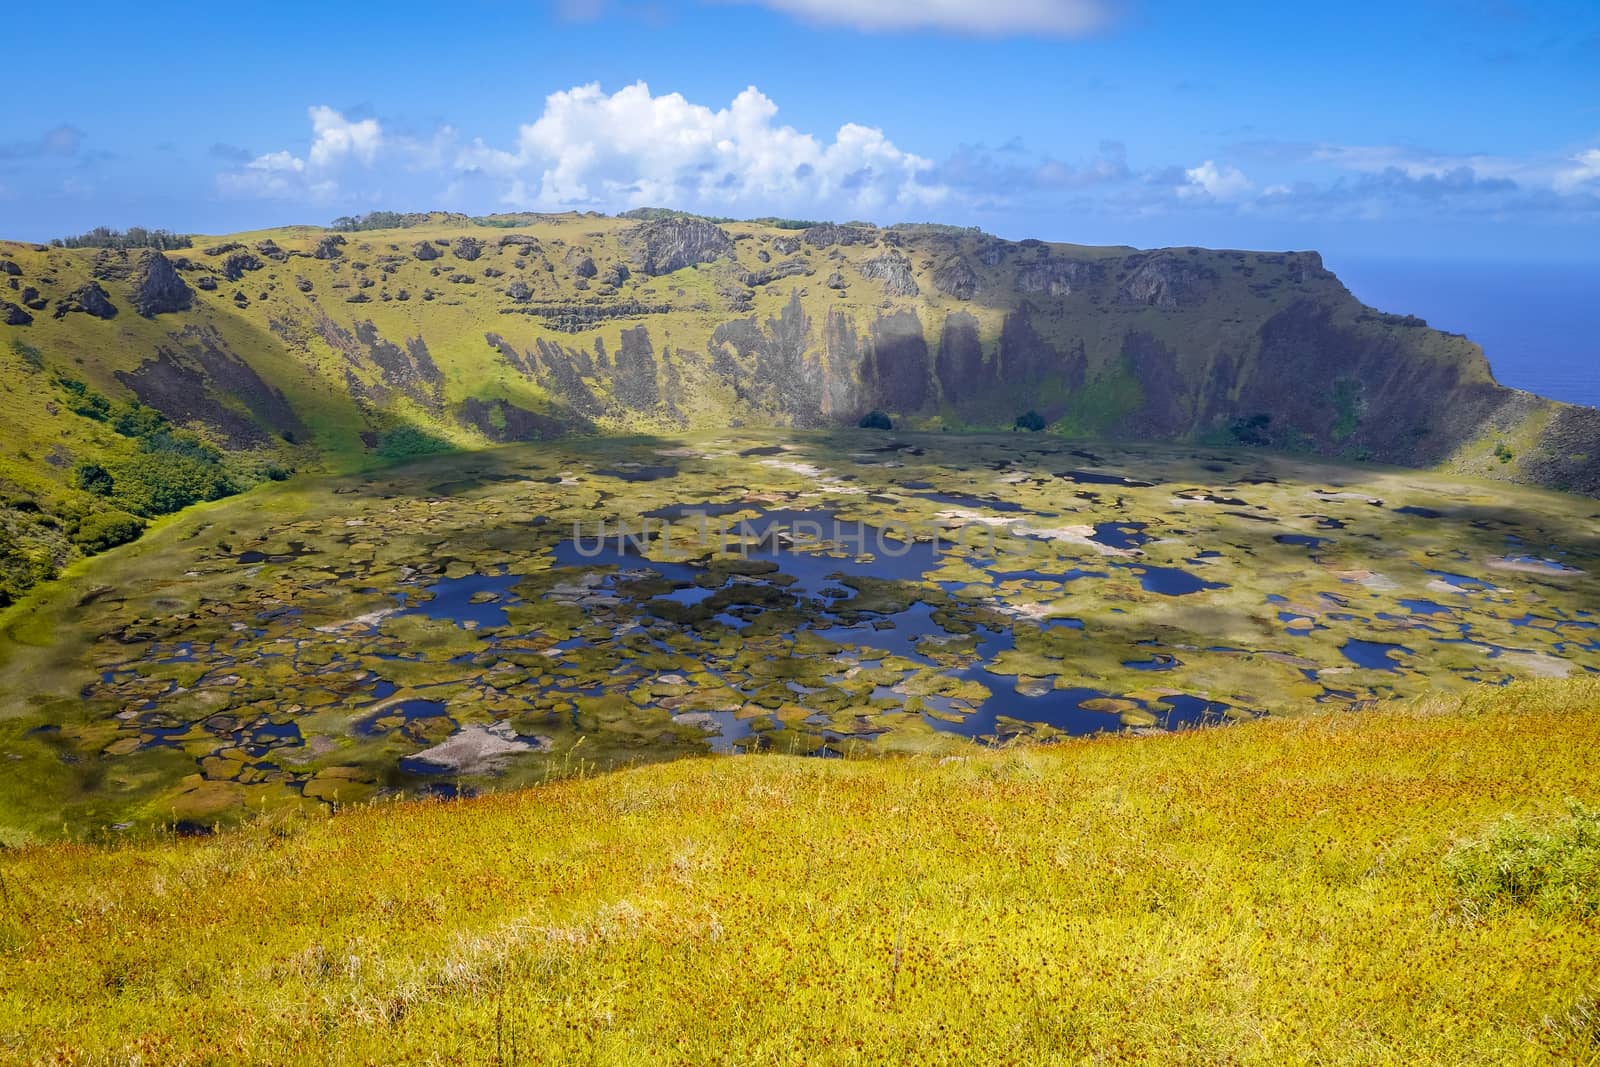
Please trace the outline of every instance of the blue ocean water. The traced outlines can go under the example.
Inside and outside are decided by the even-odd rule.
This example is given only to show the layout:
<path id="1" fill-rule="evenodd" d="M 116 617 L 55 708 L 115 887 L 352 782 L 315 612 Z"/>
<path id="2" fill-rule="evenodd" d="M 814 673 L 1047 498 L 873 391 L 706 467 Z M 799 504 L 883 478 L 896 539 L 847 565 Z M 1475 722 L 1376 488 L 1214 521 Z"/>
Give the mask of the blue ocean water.
<path id="1" fill-rule="evenodd" d="M 1419 315 L 1435 328 L 1466 335 L 1482 347 L 1497 379 L 1503 384 L 1568 402 L 1600 407 L 1600 264 L 1534 264 L 1352 259 L 1334 258 L 1326 263 L 1361 301 L 1384 312 Z"/>

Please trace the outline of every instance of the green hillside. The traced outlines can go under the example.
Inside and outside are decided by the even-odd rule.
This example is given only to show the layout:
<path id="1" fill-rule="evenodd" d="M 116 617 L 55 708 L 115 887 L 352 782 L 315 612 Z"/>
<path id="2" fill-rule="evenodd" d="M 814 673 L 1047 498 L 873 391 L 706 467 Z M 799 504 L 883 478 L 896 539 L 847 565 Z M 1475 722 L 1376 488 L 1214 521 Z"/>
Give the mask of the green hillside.
<path id="1" fill-rule="evenodd" d="M 1005 429 L 1030 410 L 1055 434 L 1245 444 L 1450 470 L 1590 493 L 1600 492 L 1599 414 L 1497 387 L 1477 346 L 1409 319 L 1362 308 L 1312 254 L 1106 248 L 1009 241 L 946 227 L 713 222 L 659 211 L 632 216 L 384 216 L 395 228 L 340 231 L 303 227 L 193 240 L 192 247 L 156 250 L 0 244 L 0 395 L 8 435 L 0 449 L 0 604 L 79 557 L 124 540 L 167 511 L 294 471 L 347 471 L 426 452 L 574 435 L 847 424 L 878 408 L 909 428 Z"/>
<path id="2" fill-rule="evenodd" d="M 1513 1064 L 1594 1062 L 1600 921 L 1600 690 L 1590 681 L 1537 683 L 1355 715 L 1334 714 L 1153 738 L 1127 738 L 933 758 L 829 761 L 778 756 L 688 760 L 464 802 L 386 804 L 329 817 L 264 823 L 208 841 L 152 839 L 112 848 L 53 844 L 0 854 L 0 1058 L 37 1063 L 808 1063 Z"/>

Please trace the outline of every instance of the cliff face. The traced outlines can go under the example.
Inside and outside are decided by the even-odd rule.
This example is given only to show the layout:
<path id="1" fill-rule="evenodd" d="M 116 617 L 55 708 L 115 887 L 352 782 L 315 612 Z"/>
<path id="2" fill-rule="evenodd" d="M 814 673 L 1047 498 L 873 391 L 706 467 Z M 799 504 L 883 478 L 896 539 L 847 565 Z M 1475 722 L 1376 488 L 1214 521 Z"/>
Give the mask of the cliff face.
<path id="1" fill-rule="evenodd" d="M 503 229 L 441 215 L 405 229 L 336 236 L 308 228 L 214 240 L 180 254 L 114 254 L 2 244 L 0 360 L 23 452 L 56 458 L 32 471 L 46 487 L 81 460 L 46 387 L 19 387 L 43 369 L 84 379 L 113 398 L 134 397 L 229 449 L 312 466 L 355 466 L 378 454 L 595 432 L 644 432 L 707 425 L 822 425 L 852 422 L 875 407 L 911 427 L 1005 427 L 1032 409 L 1056 432 L 1225 444 L 1256 444 L 1409 465 L 1449 464 L 1469 472 L 1600 495 L 1600 414 L 1498 387 L 1479 348 L 1464 339 L 1361 306 L 1313 254 L 1174 249 L 1148 251 L 1004 241 L 972 231 L 827 225 L 800 231 L 681 218 L 644 221 L 568 215 L 514 217 Z"/>

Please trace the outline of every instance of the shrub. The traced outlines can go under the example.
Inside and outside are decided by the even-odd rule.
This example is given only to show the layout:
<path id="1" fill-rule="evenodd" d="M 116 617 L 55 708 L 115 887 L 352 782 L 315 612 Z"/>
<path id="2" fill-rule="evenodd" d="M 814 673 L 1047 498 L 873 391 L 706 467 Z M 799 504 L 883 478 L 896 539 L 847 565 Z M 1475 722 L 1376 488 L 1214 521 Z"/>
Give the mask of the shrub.
<path id="1" fill-rule="evenodd" d="M 1468 902 L 1482 910 L 1498 905 L 1527 906 L 1545 914 L 1566 912 L 1588 917 L 1600 912 L 1600 808 L 1590 808 L 1570 799 L 1566 815 L 1540 824 L 1508 816 L 1480 840 L 1455 847 L 1445 859 L 1445 868 Z"/>
<path id="2" fill-rule="evenodd" d="M 1509 463 L 1514 457 L 1514 453 L 1503 440 L 1496 444 L 1494 452 L 1497 459 L 1503 464 Z"/>
<path id="3" fill-rule="evenodd" d="M 1046 425 L 1046 420 L 1035 410 L 1031 409 L 1015 419 L 1014 428 L 1034 432 L 1042 431 Z"/>
<path id="4" fill-rule="evenodd" d="M 32 371 L 39 371 L 43 369 L 43 357 L 41 351 L 36 347 L 20 338 L 15 338 L 12 342 L 12 349 L 20 357 L 27 368 Z"/>
<path id="5" fill-rule="evenodd" d="M 114 471 L 115 490 L 111 496 L 127 510 L 137 515 L 152 516 L 171 513 L 197 502 L 215 500 L 236 492 L 237 488 L 219 465 L 180 451 L 146 451 L 117 466 Z"/>
<path id="6" fill-rule="evenodd" d="M 88 388 L 86 384 L 80 380 L 62 377 L 57 379 L 56 383 L 63 393 L 67 407 L 75 413 L 99 421 L 106 421 L 112 413 L 112 403 L 104 396 Z"/>
<path id="7" fill-rule="evenodd" d="M 411 426 L 403 426 L 384 433 L 378 447 L 379 454 L 387 458 L 398 459 L 449 451 L 452 447 L 448 441 Z"/>
<path id="8" fill-rule="evenodd" d="M 47 552 L 41 551 L 38 545 L 14 534 L 5 523 L 0 522 L 0 607 L 8 606 L 26 593 L 32 586 L 55 576 L 55 568 Z"/>
<path id="9" fill-rule="evenodd" d="M 883 411 L 874 409 L 862 417 L 858 424 L 859 428 L 882 430 L 892 430 L 893 426 L 890 417 Z"/>
<path id="10" fill-rule="evenodd" d="M 102 466 L 91 462 L 81 462 L 75 470 L 74 483 L 78 488 L 98 496 L 110 496 L 115 488 L 115 481 L 111 474 Z"/>
<path id="11" fill-rule="evenodd" d="M 1265 412 L 1233 420 L 1228 429 L 1235 441 L 1242 444 L 1265 446 L 1271 443 L 1270 427 L 1273 417 Z"/>
<path id="12" fill-rule="evenodd" d="M 111 511 L 91 514 L 81 522 L 72 539 L 85 553 L 94 554 L 136 540 L 143 532 L 146 524 L 140 519 L 123 511 Z"/>
<path id="13" fill-rule="evenodd" d="M 219 464 L 222 458 L 220 451 L 190 432 L 168 429 L 164 429 L 140 439 L 141 452 L 150 453 L 170 453 L 207 464 Z"/>
<path id="14" fill-rule="evenodd" d="M 112 421 L 113 428 L 122 435 L 135 438 L 142 438 L 162 432 L 170 425 L 166 417 L 159 412 L 136 401 L 120 409 Z"/>

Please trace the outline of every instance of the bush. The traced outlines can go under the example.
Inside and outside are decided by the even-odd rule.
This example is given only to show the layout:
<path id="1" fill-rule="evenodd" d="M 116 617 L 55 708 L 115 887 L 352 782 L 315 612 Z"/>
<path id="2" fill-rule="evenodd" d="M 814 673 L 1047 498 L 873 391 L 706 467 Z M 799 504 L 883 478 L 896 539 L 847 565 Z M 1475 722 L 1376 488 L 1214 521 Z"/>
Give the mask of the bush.
<path id="1" fill-rule="evenodd" d="M 414 427 L 404 426 L 387 432 L 381 437 L 378 449 L 379 453 L 386 458 L 397 459 L 433 454 L 451 450 L 452 446 L 448 441 Z"/>
<path id="2" fill-rule="evenodd" d="M 1273 417 L 1266 412 L 1236 419 L 1230 424 L 1229 431 L 1235 441 L 1242 444 L 1264 446 L 1271 444 L 1270 425 Z"/>
<path id="3" fill-rule="evenodd" d="M 1036 411 L 1031 409 L 1015 419 L 1014 428 L 1022 430 L 1036 432 L 1044 430 L 1046 426 L 1046 420 Z"/>
<path id="4" fill-rule="evenodd" d="M 75 470 L 74 483 L 78 488 L 98 496 L 109 496 L 115 491 L 115 479 L 104 467 L 94 463 L 81 462 Z"/>
<path id="5" fill-rule="evenodd" d="M 117 466 L 113 473 L 115 489 L 111 496 L 128 511 L 146 517 L 171 513 L 197 502 L 215 500 L 236 492 L 237 488 L 220 465 L 179 451 L 146 451 Z"/>
<path id="6" fill-rule="evenodd" d="M 167 429 L 170 424 L 164 415 L 135 401 L 119 410 L 112 421 L 113 428 L 122 435 L 135 438 L 142 438 L 159 433 Z"/>
<path id="7" fill-rule="evenodd" d="M 1503 464 L 1508 464 L 1514 457 L 1514 453 L 1504 441 L 1499 441 L 1496 445 L 1494 453 L 1499 462 Z"/>
<path id="8" fill-rule="evenodd" d="M 62 377 L 57 379 L 56 384 L 62 390 L 68 409 L 78 414 L 99 421 L 107 421 L 112 414 L 112 405 L 108 398 L 88 388 L 86 384 L 80 380 Z"/>
<path id="9" fill-rule="evenodd" d="M 859 428 L 882 430 L 892 430 L 893 426 L 892 421 L 884 411 L 874 409 L 862 417 L 858 424 Z"/>
<path id="10" fill-rule="evenodd" d="M 43 369 L 43 359 L 42 352 L 36 347 L 20 338 L 14 338 L 12 342 L 12 349 L 20 357 L 27 368 L 32 371 L 39 371 Z"/>
<path id="11" fill-rule="evenodd" d="M 19 599 L 32 587 L 55 576 L 55 568 L 47 553 L 40 550 L 38 546 L 14 535 L 5 523 L 0 522 L 0 607 L 5 607 Z"/>
<path id="12" fill-rule="evenodd" d="M 222 457 L 220 451 L 206 443 L 192 432 L 164 429 L 140 440 L 141 451 L 148 453 L 171 453 L 206 464 L 220 464 Z"/>
<path id="13" fill-rule="evenodd" d="M 136 540 L 143 532 L 146 524 L 140 519 L 121 510 L 90 514 L 79 526 L 72 539 L 86 554 L 94 554 Z"/>
<path id="14" fill-rule="evenodd" d="M 1564 913 L 1590 917 L 1600 911 L 1600 808 L 1590 808 L 1570 799 L 1566 815 L 1539 825 L 1508 816 L 1481 840 L 1459 846 L 1446 857 L 1445 868 L 1468 902 L 1481 910 L 1500 905 L 1528 906 L 1543 914 Z"/>

